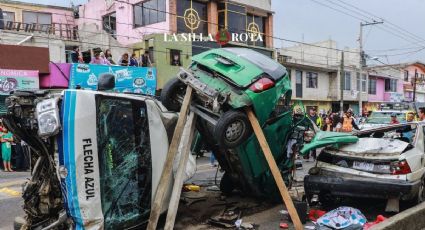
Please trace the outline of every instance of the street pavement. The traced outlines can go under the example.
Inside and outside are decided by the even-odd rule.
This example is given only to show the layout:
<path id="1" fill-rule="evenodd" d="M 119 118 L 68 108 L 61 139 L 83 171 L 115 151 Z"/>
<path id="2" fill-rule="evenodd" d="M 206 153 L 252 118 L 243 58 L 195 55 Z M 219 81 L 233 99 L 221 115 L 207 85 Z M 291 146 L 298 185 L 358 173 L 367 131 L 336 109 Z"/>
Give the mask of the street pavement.
<path id="1" fill-rule="evenodd" d="M 197 169 L 196 173 L 187 183 L 191 183 L 202 186 L 202 189 L 198 196 L 202 196 L 202 194 L 209 196 L 207 200 L 190 205 L 179 204 L 179 213 L 176 222 L 176 229 L 221 229 L 208 224 L 208 219 L 221 212 L 230 205 L 239 205 L 242 209 L 242 221 L 248 223 L 252 223 L 259 227 L 255 229 L 279 229 L 279 224 L 282 222 L 288 223 L 291 229 L 292 225 L 287 216 L 279 212 L 285 208 L 281 203 L 270 203 L 266 201 L 261 201 L 247 197 L 242 194 L 236 194 L 231 197 L 223 197 L 216 186 L 216 191 L 205 191 L 219 184 L 222 174 L 218 168 L 210 165 L 208 152 L 205 156 L 197 159 Z M 31 175 L 27 172 L 15 172 L 11 173 L 0 171 L 0 230 L 6 230 L 13 229 L 13 221 L 16 216 L 23 215 L 21 194 L 22 184 Z M 369 220 L 373 220 L 377 214 L 383 214 L 388 217 L 390 214 L 384 214 L 385 202 L 377 200 L 362 200 L 357 199 L 341 201 L 338 206 L 344 205 L 359 208 Z M 308 171 L 314 164 L 312 160 L 303 162 L 303 168 L 296 171 L 296 185 L 301 186 L 304 177 Z M 311 222 L 306 225 L 312 225 Z"/>
<path id="2" fill-rule="evenodd" d="M 8 230 L 13 229 L 13 222 L 16 216 L 21 216 L 24 214 L 21 207 L 22 205 L 22 197 L 21 199 L 22 185 L 26 179 L 30 177 L 30 172 L 6 172 L 0 171 L 0 230 Z"/>

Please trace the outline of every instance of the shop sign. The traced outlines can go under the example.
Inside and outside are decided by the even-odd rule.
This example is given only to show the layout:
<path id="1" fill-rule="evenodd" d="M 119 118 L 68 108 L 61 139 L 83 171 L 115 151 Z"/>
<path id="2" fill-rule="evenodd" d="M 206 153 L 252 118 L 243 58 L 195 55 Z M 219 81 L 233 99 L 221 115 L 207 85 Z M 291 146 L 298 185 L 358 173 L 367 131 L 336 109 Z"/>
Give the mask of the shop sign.
<path id="1" fill-rule="evenodd" d="M 113 66 L 90 64 L 72 64 L 69 88 L 72 89 L 79 87 L 83 89 L 89 89 L 96 90 L 99 76 L 104 73 L 112 73 L 115 77 L 115 86 L 114 91 L 119 92 L 134 93 L 150 95 L 154 95 L 156 90 L 156 68 L 146 67 L 135 67 Z"/>
<path id="2" fill-rule="evenodd" d="M 39 70 L 22 70 L 4 69 L 0 69 L 0 95 L 9 95 L 11 91 L 18 90 L 35 90 L 39 89 Z"/>

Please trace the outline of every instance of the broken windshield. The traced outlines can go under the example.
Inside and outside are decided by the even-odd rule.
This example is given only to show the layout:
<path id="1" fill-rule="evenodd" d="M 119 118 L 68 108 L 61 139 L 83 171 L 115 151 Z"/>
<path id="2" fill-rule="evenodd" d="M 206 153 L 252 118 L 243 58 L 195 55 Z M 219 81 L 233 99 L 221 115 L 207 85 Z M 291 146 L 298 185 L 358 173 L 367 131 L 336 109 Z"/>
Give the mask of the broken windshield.
<path id="1" fill-rule="evenodd" d="M 128 226 L 132 226 L 148 215 L 151 201 L 151 176 L 152 172 L 149 133 L 149 129 L 146 108 L 144 102 L 140 102 L 104 97 L 102 96 L 97 98 L 97 129 L 100 169 L 101 192 L 102 208 L 105 220 L 105 229 L 116 229 L 117 227 L 124 228 Z"/>

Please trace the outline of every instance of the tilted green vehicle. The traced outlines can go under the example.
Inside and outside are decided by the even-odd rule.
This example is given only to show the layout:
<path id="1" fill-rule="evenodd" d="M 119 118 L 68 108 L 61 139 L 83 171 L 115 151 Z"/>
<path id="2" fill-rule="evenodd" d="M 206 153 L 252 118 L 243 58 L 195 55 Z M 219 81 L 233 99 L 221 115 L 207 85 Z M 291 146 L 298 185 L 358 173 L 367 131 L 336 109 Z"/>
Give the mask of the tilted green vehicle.
<path id="1" fill-rule="evenodd" d="M 170 110 L 178 111 L 188 84 L 195 90 L 195 95 L 191 109 L 202 119 L 198 119 L 197 127 L 202 139 L 214 153 L 221 166 L 225 171 L 220 187 L 223 192 L 230 192 L 235 188 L 239 188 L 252 194 L 259 195 L 268 195 L 276 190 L 275 184 L 256 138 L 253 134 L 251 126 L 244 109 L 250 107 L 254 112 L 264 132 L 276 161 L 288 182 L 291 176 L 293 160 L 292 147 L 300 147 L 303 141 L 304 132 L 310 124 L 302 113 L 294 117 L 293 109 L 290 104 L 292 91 L 289 77 L 285 67 L 266 56 L 249 49 L 239 48 L 224 48 L 211 50 L 192 57 L 193 62 L 187 70 L 182 69 L 176 78 L 171 80 L 165 85 L 161 94 L 161 102 Z"/>

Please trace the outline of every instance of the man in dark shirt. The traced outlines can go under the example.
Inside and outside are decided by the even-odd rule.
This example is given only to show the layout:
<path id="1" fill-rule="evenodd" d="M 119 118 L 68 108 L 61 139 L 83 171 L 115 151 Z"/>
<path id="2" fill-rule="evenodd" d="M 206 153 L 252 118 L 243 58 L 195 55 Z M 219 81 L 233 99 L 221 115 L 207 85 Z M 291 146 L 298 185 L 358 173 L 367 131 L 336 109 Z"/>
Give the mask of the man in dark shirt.
<path id="1" fill-rule="evenodd" d="M 74 46 L 73 49 L 73 51 L 71 53 L 71 59 L 72 63 L 78 63 L 79 61 L 79 48 L 78 46 Z"/>

